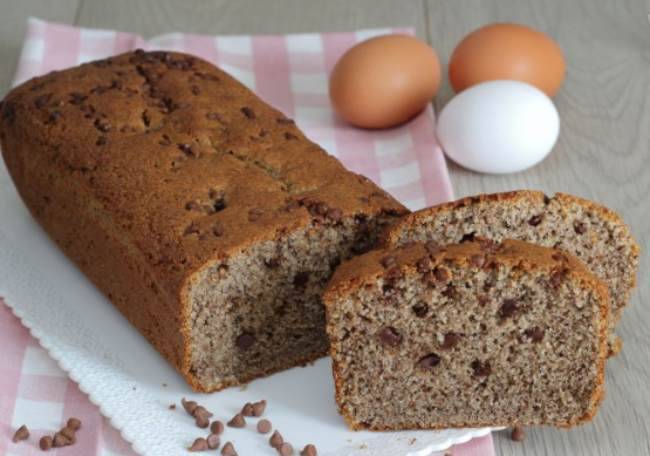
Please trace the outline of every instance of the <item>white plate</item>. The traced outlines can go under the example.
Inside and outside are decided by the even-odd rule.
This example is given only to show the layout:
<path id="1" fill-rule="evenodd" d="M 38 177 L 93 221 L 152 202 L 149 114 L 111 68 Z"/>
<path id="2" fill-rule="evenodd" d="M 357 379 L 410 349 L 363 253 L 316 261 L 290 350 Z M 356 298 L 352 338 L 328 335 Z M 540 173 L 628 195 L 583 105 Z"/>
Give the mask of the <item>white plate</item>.
<path id="1" fill-rule="evenodd" d="M 329 359 L 321 359 L 312 366 L 292 369 L 251 383 L 245 388 L 234 388 L 208 395 L 192 393 L 183 380 L 105 298 L 57 248 L 34 221 L 18 197 L 4 165 L 0 169 L 0 295 L 50 354 L 111 421 L 138 453 L 149 456 L 189 454 L 185 450 L 196 437 L 203 434 L 179 406 L 174 411 L 167 409 L 170 403 L 179 403 L 181 397 L 193 398 L 215 413 L 215 418 L 226 422 L 246 402 L 264 399 L 268 400 L 267 416 L 295 448 L 301 448 L 307 443 L 316 443 L 320 455 L 426 455 L 489 433 L 491 428 L 430 431 L 379 433 L 349 431 L 335 409 Z M 243 429 L 226 428 L 222 441 L 231 440 L 241 455 L 276 455 L 267 442 L 268 437 L 255 432 L 253 420 Z"/>

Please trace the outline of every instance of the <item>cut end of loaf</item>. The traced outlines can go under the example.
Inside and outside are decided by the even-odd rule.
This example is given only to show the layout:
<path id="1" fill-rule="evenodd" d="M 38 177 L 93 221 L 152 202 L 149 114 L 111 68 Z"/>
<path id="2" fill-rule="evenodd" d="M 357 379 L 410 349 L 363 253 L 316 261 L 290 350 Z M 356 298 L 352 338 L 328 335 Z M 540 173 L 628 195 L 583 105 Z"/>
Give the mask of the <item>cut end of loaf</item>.
<path id="1" fill-rule="evenodd" d="M 356 429 L 389 430 L 510 425 L 552 425 L 566 427 L 586 421 L 594 415 L 603 393 L 603 375 L 606 341 L 607 292 L 604 287 L 573 259 L 567 264 L 561 254 L 550 260 L 552 250 L 538 247 L 524 255 L 508 240 L 504 252 L 486 253 L 474 243 L 449 246 L 432 255 L 419 244 L 399 250 L 373 252 L 347 263 L 326 293 L 327 314 L 339 408 L 351 427 Z M 381 270 L 358 267 L 369 262 L 382 263 Z"/>
<path id="2" fill-rule="evenodd" d="M 327 354 L 328 343 L 325 331 L 325 318 L 321 295 L 336 266 L 353 254 L 367 251 L 376 241 L 376 234 L 388 220 L 380 218 L 355 217 L 324 227 L 313 226 L 276 239 L 254 244 L 238 255 L 223 259 L 201 272 L 190 293 L 191 307 L 191 351 L 190 382 L 198 390 L 213 391 L 244 383 L 255 378 L 312 361 Z"/>

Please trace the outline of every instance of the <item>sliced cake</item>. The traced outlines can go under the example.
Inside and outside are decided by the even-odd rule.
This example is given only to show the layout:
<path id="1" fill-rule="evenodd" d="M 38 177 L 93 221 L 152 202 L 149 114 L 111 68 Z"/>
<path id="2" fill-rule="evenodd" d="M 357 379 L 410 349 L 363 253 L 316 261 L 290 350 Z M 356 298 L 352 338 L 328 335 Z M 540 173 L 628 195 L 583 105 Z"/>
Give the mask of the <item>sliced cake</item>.
<path id="1" fill-rule="evenodd" d="M 586 264 L 591 271 L 608 285 L 612 302 L 610 325 L 610 348 L 613 353 L 620 351 L 620 341 L 615 337 L 614 329 L 629 298 L 631 289 L 635 286 L 639 255 L 639 248 L 628 227 L 616 213 L 594 202 L 566 194 L 559 193 L 550 198 L 540 191 L 524 190 L 465 198 L 419 211 L 403 218 L 401 222 L 388 229 L 386 237 L 386 244 L 396 246 L 412 241 L 434 241 L 440 244 L 462 242 L 478 237 L 498 241 L 505 239 L 518 239 L 544 246 L 558 248 L 576 256 Z"/>
<path id="2" fill-rule="evenodd" d="M 439 247 L 432 243 L 416 243 L 400 248 L 373 251 L 344 263 L 338 268 L 324 296 L 338 408 L 353 429 L 389 430 L 512 425 L 550 425 L 567 427 L 592 419 L 603 396 L 604 361 L 607 353 L 608 288 L 578 260 L 564 252 L 519 241 L 508 241 L 499 244 L 470 242 Z"/>

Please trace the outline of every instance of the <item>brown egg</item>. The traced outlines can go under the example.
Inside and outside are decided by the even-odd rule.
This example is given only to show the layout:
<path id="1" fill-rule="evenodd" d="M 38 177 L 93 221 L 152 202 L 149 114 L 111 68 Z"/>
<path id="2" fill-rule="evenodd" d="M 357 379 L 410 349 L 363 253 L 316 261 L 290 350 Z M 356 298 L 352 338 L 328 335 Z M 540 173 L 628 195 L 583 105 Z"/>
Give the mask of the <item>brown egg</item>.
<path id="1" fill-rule="evenodd" d="M 436 51 L 420 39 L 404 35 L 386 35 L 367 40 L 353 47 L 344 54 L 335 66 L 330 76 L 329 91 L 334 108 L 341 117 L 354 125 L 365 128 L 386 128 L 395 126 L 405 122 L 421 112 L 437 91 L 440 83 L 440 67 Z"/>
<path id="2" fill-rule="evenodd" d="M 536 86 L 550 96 L 556 95 L 565 76 L 565 61 L 559 46 L 548 36 L 523 25 L 513 24 L 491 24 L 476 30 L 468 35 L 458 44 L 453 53 L 449 65 L 449 76 L 451 84 L 455 91 L 459 92 L 470 86 L 490 80 L 501 80 L 505 79 L 522 81 Z"/>

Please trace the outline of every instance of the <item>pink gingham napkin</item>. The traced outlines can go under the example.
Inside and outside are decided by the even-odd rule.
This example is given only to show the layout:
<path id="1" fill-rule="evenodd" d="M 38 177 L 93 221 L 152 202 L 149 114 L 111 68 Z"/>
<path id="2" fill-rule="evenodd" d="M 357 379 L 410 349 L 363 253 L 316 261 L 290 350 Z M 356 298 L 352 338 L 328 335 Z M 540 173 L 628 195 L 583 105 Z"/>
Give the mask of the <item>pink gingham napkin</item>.
<path id="1" fill-rule="evenodd" d="M 413 34 L 411 29 L 368 30 L 345 33 L 306 34 L 275 36 L 213 36 L 173 33 L 146 40 L 134 34 L 113 31 L 80 28 L 30 19 L 14 83 L 18 84 L 37 75 L 137 48 L 174 50 L 192 53 L 215 63 L 248 86 L 264 99 L 295 119 L 308 136 L 338 158 L 349 168 L 369 177 L 413 210 L 450 199 L 452 192 L 442 151 L 436 143 L 433 126 L 433 113 L 430 108 L 406 125 L 392 130 L 369 131 L 353 128 L 340 121 L 332 112 L 327 94 L 327 74 L 344 51 L 359 41 L 375 35 L 396 32 Z M 100 414 L 98 410 L 45 352 L 0 299 L 0 423 L 0 455 L 40 455 L 36 442 L 40 436 L 58 429 L 66 417 L 77 416 L 85 423 L 75 446 L 50 452 L 55 455 L 111 456 L 135 454 L 131 448 Z M 454 447 L 447 452 L 457 456 L 494 456 L 492 439 L 489 435 Z M 29 443 L 13 444 L 10 440 L 15 428 L 26 423 L 33 433 Z"/>

